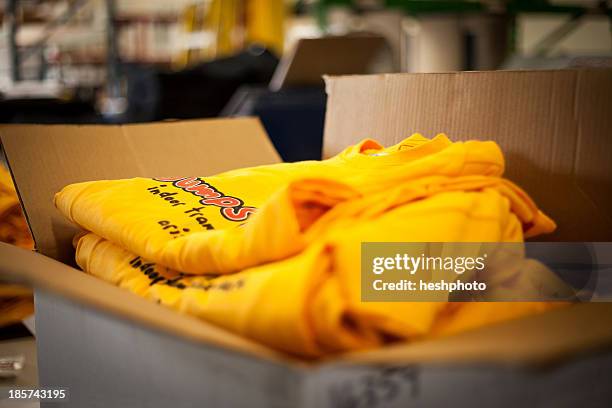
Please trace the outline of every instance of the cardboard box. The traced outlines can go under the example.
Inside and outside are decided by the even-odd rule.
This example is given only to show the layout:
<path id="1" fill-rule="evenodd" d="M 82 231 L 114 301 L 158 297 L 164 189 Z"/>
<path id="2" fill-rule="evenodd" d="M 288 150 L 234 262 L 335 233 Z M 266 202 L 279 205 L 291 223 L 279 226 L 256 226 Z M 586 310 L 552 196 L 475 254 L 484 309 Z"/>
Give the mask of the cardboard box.
<path id="1" fill-rule="evenodd" d="M 324 145 L 324 158 L 337 153 L 344 147 L 365 137 L 373 137 L 385 144 L 397 143 L 412 132 L 420 132 L 430 137 L 442 131 L 455 140 L 479 139 L 497 141 L 504 152 L 507 166 L 506 176 L 524 188 L 532 197 L 560 226 L 553 236 L 542 237 L 547 241 L 612 241 L 612 153 L 612 114 L 612 69 L 587 70 L 474 72 L 431 74 L 396 74 L 327 78 L 328 99 Z"/>
<path id="2" fill-rule="evenodd" d="M 612 303 L 583 304 L 490 326 L 445 338 L 341 355 L 315 362 L 300 361 L 201 321 L 154 304 L 72 268 L 71 238 L 75 230 L 52 206 L 52 195 L 66 184 L 85 180 L 169 174 L 211 174 L 232 168 L 277 162 L 278 157 L 257 120 L 248 118 L 115 126 L 0 126 L 1 139 L 40 255 L 0 244 L 0 277 L 36 284 L 36 325 L 41 386 L 69 387 L 71 399 L 64 403 L 47 403 L 42 406 L 93 407 L 180 407 L 203 406 L 226 407 L 382 407 L 470 405 L 499 406 L 550 406 L 603 405 L 612 399 L 608 373 L 612 366 Z M 429 136 L 444 130 L 454 139 L 481 138 L 497 140 L 507 152 L 509 177 L 521 183 L 560 224 L 558 239 L 594 240 L 610 238 L 611 168 L 612 70 L 594 71 L 496 72 L 363 76 L 326 78 L 329 96 L 324 148 L 327 156 L 364 137 L 373 137 L 390 144 L 417 130 Z"/>
<path id="3" fill-rule="evenodd" d="M 273 91 L 294 87 L 323 86 L 322 75 L 327 74 L 335 75 L 348 74 L 364 74 L 374 72 L 370 69 L 385 50 L 385 38 L 377 35 L 363 34 L 364 35 L 334 36 L 319 38 L 300 38 L 290 52 L 283 56 L 270 82 L 269 88 Z"/>

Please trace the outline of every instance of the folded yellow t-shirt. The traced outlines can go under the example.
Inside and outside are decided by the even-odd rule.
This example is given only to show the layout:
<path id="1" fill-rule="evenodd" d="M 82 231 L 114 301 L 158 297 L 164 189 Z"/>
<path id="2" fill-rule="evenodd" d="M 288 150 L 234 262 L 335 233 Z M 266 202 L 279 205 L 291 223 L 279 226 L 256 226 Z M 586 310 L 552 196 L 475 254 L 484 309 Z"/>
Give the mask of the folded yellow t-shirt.
<path id="1" fill-rule="evenodd" d="M 186 239 L 180 239 L 169 243 L 166 247 L 168 253 L 188 253 L 192 255 L 179 258 L 178 270 L 190 271 L 199 269 L 218 274 L 237 272 L 245 268 L 285 258 L 298 252 L 317 239 L 329 229 L 349 227 L 354 223 L 364 222 L 394 207 L 429 197 L 444 191 L 480 191 L 486 189 L 495 189 L 510 198 L 511 210 L 520 217 L 526 230 L 516 230 L 513 240 L 522 240 L 523 233 L 527 236 L 554 230 L 554 223 L 542 213 L 522 190 L 512 183 L 499 177 L 475 176 L 453 177 L 431 176 L 400 185 L 383 193 L 362 194 L 341 183 L 314 179 L 296 181 L 277 191 L 252 219 L 249 223 L 240 228 L 220 230 L 205 234 L 195 234 Z M 160 257 L 162 265 L 166 259 Z"/>
<path id="2" fill-rule="evenodd" d="M 511 183 L 497 177 L 467 176 L 457 178 L 431 177 L 398 186 L 387 191 L 351 199 L 329 201 L 330 209 L 321 211 L 321 207 L 304 219 L 308 221 L 286 235 L 282 232 L 269 235 L 267 243 L 272 247 L 298 231 L 294 238 L 303 239 L 305 249 L 285 259 L 260 265 L 229 275 L 217 276 L 188 276 L 140 257 L 92 233 L 77 238 L 77 262 L 87 272 L 179 311 L 197 316 L 245 336 L 285 351 L 306 356 L 317 356 L 327 353 L 382 345 L 390 339 L 407 340 L 455 332 L 549 308 L 547 304 L 533 303 L 484 305 L 480 306 L 452 304 L 441 302 L 360 302 L 360 242 L 390 241 L 435 242 L 461 242 L 522 241 L 523 229 L 538 232 L 554 230 L 554 224 L 540 212 L 527 195 Z M 287 204 L 287 193 L 301 184 L 296 182 L 274 196 L 251 221 L 261 227 L 253 231 L 266 235 L 265 224 L 257 223 L 276 213 L 268 209 L 285 208 L 278 214 L 289 214 L 301 211 Z M 464 307 L 475 311 L 468 314 L 459 312 Z M 317 185 L 315 180 L 307 180 L 306 185 Z M 500 313 L 490 313 L 497 308 Z M 218 250 L 227 250 L 225 245 Z"/>
<path id="3" fill-rule="evenodd" d="M 210 269 L 216 262 L 207 258 L 206 244 L 217 241 L 227 242 L 223 236 L 207 238 L 221 230 L 236 228 L 251 218 L 257 209 L 291 181 L 314 178 L 339 181 L 363 195 L 373 194 L 426 177 L 438 176 L 455 177 L 474 175 L 500 177 L 504 167 L 503 157 L 496 143 L 475 141 L 451 143 L 445 135 L 439 135 L 430 140 L 417 134 L 387 149 L 368 139 L 327 160 L 279 164 L 236 170 L 209 177 L 162 177 L 154 179 L 139 178 L 123 180 L 86 182 L 69 185 L 56 195 L 55 202 L 60 211 L 74 223 L 134 253 L 172 268 L 195 274 L 232 271 L 261 261 L 223 265 Z M 285 241 L 278 244 L 291 246 L 293 242 Z M 281 228 L 270 223 L 268 228 Z M 216 247 L 207 252 L 217 252 Z"/>

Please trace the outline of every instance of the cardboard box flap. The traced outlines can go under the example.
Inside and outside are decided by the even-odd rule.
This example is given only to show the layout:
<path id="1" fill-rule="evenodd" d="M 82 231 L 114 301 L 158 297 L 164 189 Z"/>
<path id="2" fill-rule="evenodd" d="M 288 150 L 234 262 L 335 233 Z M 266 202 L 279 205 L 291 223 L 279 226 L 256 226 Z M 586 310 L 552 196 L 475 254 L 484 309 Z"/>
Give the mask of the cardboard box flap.
<path id="1" fill-rule="evenodd" d="M 274 91 L 293 86 L 323 86 L 322 75 L 361 74 L 369 73 L 374 60 L 385 50 L 386 40 L 382 36 L 365 34 L 363 35 L 339 36 L 333 36 L 321 38 L 304 38 L 299 40 L 290 52 L 283 56 L 270 82 L 270 89 Z"/>
<path id="2" fill-rule="evenodd" d="M 0 127 L 0 136 L 14 181 L 39 252 L 66 263 L 73 263 L 74 251 L 70 243 L 77 229 L 53 207 L 53 195 L 66 185 L 77 182 L 93 180 L 182 175 L 207 176 L 231 169 L 280 162 L 279 157 L 258 120 L 253 118 L 187 121 L 118 126 L 8 125 Z"/>
<path id="3" fill-rule="evenodd" d="M 592 303 L 572 306 L 476 329 L 451 336 L 385 347 L 380 349 L 330 356 L 320 364 L 422 364 L 439 363 L 450 364 L 499 363 L 519 365 L 530 365 L 556 362 L 575 354 L 587 352 L 607 347 L 612 343 L 612 303 Z M 313 365 L 227 331 L 197 318 L 182 314 L 147 300 L 87 274 L 41 255 L 0 242 L 0 259 L 11 259 L 11 262 L 0 263 L 0 277 L 5 281 L 27 284 L 59 295 L 67 299 L 172 335 L 199 343 L 209 344 L 276 362 L 290 363 L 297 368 L 315 368 Z"/>
<path id="4" fill-rule="evenodd" d="M 86 305 L 154 329 L 158 330 L 196 342 L 209 344 L 239 352 L 279 362 L 297 361 L 285 355 L 199 319 L 183 314 L 140 297 L 104 281 L 39 254 L 0 242 L 0 259 L 11 259 L 11 262 L 0 262 L 0 281 L 20 283 L 50 292 L 82 305 Z"/>
<path id="5" fill-rule="evenodd" d="M 504 151 L 507 167 L 506 176 L 524 188 L 545 212 L 558 222 L 558 232 L 542 239 L 565 241 L 612 241 L 612 151 L 612 114 L 612 69 L 594 70 L 465 72 L 430 74 L 400 74 L 333 77 L 326 77 L 328 97 L 324 142 L 324 156 L 329 157 L 363 138 L 371 137 L 386 145 L 395 144 L 416 131 L 430 137 L 444 132 L 453 140 L 479 139 L 496 141 Z"/>

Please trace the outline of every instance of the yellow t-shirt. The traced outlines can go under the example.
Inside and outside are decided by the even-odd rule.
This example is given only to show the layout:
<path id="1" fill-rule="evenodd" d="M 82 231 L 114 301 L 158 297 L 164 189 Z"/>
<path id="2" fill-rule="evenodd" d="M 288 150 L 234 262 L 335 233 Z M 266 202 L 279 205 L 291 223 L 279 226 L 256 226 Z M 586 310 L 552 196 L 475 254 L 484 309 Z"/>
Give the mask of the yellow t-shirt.
<path id="1" fill-rule="evenodd" d="M 153 179 L 142 178 L 85 182 L 69 185 L 56 195 L 55 204 L 64 215 L 85 230 L 90 231 L 134 253 L 177 270 L 197 274 L 231 272 L 267 259 L 257 259 L 253 262 L 243 258 L 243 263 L 223 265 L 210 269 L 216 263 L 208 259 L 205 247 L 212 242 L 226 242 L 218 230 L 235 229 L 251 219 L 254 212 L 290 181 L 306 179 L 321 179 L 341 182 L 362 196 L 390 189 L 398 185 L 433 176 L 454 177 L 476 175 L 497 177 L 502 175 L 504 167 L 503 157 L 498 146 L 492 142 L 473 141 L 452 143 L 445 135 L 439 135 L 431 140 L 416 134 L 393 146 L 384 148 L 375 141 L 367 139 L 328 160 L 277 164 L 236 170 L 209 177 L 161 177 Z M 288 249 L 280 248 L 281 252 L 291 253 L 293 241 L 277 242 L 279 246 L 288 245 Z M 282 227 L 269 222 L 270 231 Z M 217 247 L 208 247 L 214 253 Z M 330 186 L 325 199 L 329 197 Z"/>
<path id="2" fill-rule="evenodd" d="M 318 356 L 328 353 L 379 346 L 390 339 L 407 340 L 451 333 L 547 309 L 552 305 L 535 303 L 480 305 L 436 302 L 362 302 L 360 295 L 360 242 L 392 241 L 401 242 L 471 242 L 523 241 L 523 230 L 550 231 L 555 226 L 518 187 L 498 177 L 477 176 L 451 177 L 434 176 L 403 184 L 386 191 L 352 198 L 328 202 L 330 208 L 302 218 L 301 224 L 294 218 L 296 230 L 269 232 L 262 222 L 275 214 L 288 214 L 287 192 L 317 186 L 316 180 L 293 183 L 273 196 L 246 227 L 259 226 L 252 230 L 256 242 L 267 239 L 283 242 L 291 237 L 301 240 L 303 249 L 290 256 L 224 276 L 188 276 L 146 260 L 94 234 L 86 234 L 77 239 L 77 263 L 87 272 L 182 312 L 191 314 L 281 350 L 304 356 Z M 216 247 L 222 252 L 234 247 L 229 241 Z M 464 307 L 473 313 L 461 313 Z"/>

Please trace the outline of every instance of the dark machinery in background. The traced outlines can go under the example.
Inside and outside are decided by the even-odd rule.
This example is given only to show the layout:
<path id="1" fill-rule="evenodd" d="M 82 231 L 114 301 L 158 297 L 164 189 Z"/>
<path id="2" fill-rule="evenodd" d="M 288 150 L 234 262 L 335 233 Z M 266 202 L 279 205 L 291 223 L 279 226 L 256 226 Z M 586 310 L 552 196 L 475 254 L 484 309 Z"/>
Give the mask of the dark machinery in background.
<path id="1" fill-rule="evenodd" d="M 143 65 L 122 65 L 121 70 L 126 105 L 123 111 L 107 114 L 105 119 L 110 122 L 121 123 L 147 122 L 168 119 L 183 119 L 208 118 L 218 116 L 239 87 L 246 85 L 267 85 L 271 78 L 278 63 L 278 58 L 267 50 L 257 47 L 249 47 L 248 49 L 233 56 L 198 64 L 179 71 L 171 71 Z"/>
<path id="2" fill-rule="evenodd" d="M 236 55 L 195 65 L 181 71 L 173 71 L 149 65 L 135 64 L 111 64 L 113 72 L 97 100 L 103 104 L 101 112 L 94 109 L 96 101 L 92 92 L 82 95 L 77 92 L 70 98 L 60 99 L 29 98 L 0 101 L 0 121 L 7 123 L 128 123 L 148 122 L 169 119 L 187 119 L 217 117 L 239 87 L 245 85 L 268 84 L 278 63 L 278 58 L 265 49 L 251 47 Z"/>
<path id="3" fill-rule="evenodd" d="M 222 113 L 223 116 L 255 116 L 259 117 L 274 146 L 284 161 L 289 162 L 320 159 L 322 150 L 326 97 L 325 91 L 322 86 L 296 87 L 275 91 L 271 91 L 266 87 L 243 86 L 237 91 Z"/>

